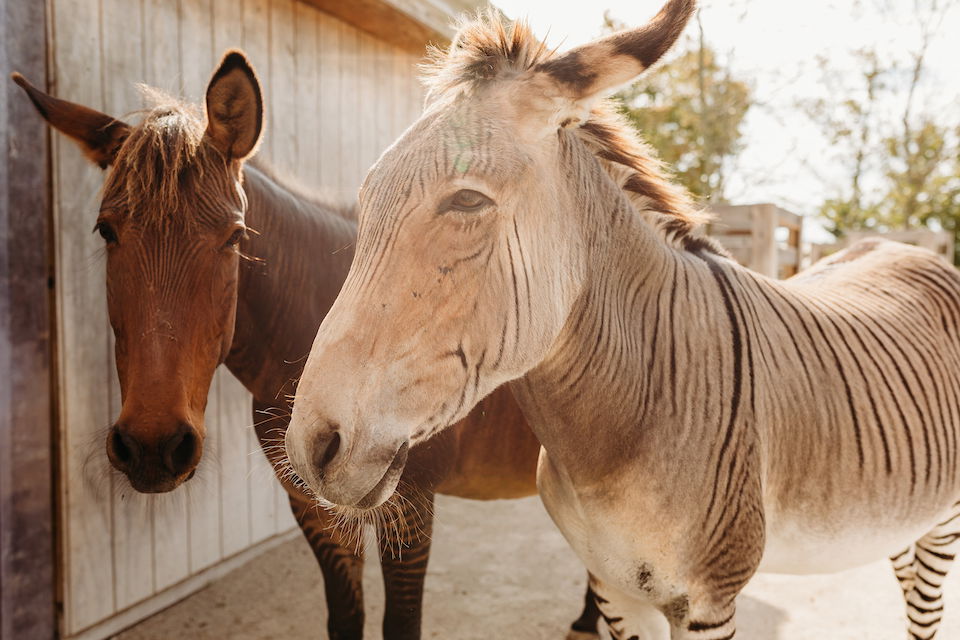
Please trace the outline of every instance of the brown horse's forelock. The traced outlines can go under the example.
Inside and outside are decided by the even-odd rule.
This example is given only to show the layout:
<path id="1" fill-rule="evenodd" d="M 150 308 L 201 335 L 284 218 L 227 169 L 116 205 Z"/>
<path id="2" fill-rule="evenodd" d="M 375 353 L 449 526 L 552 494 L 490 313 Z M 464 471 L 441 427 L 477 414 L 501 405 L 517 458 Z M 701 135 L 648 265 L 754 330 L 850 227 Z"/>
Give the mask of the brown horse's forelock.
<path id="1" fill-rule="evenodd" d="M 144 225 L 156 225 L 175 220 L 188 226 L 193 225 L 204 212 L 189 201 L 195 194 L 195 187 L 203 176 L 213 177 L 228 190 L 231 184 L 228 165 L 218 150 L 203 140 L 206 124 L 202 110 L 197 106 L 179 101 L 153 89 L 142 87 L 142 91 L 153 106 L 143 111 L 143 120 L 133 127 L 118 152 L 103 188 L 105 205 L 122 211 Z"/>
<path id="2" fill-rule="evenodd" d="M 665 240 L 691 250 L 703 249 L 722 254 L 723 250 L 708 239 L 695 236 L 694 231 L 711 219 L 710 215 L 694 206 L 687 191 L 672 181 L 661 162 L 611 104 L 605 101 L 596 106 L 586 122 L 572 130 L 592 150 L 638 211 L 656 228 L 663 232 Z M 509 23 L 497 12 L 490 10 L 461 24 L 457 35 L 447 50 L 431 47 L 427 63 L 422 66 L 422 79 L 428 91 L 428 99 L 451 92 L 468 91 L 477 85 L 529 71 L 556 54 L 535 37 L 524 21 Z"/>

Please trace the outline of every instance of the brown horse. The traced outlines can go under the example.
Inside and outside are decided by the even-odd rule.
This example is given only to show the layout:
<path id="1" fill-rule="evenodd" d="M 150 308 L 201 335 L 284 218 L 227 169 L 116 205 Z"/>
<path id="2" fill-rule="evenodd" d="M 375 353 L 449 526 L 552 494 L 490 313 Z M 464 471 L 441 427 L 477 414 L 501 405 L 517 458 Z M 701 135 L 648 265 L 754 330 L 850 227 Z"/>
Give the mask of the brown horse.
<path id="1" fill-rule="evenodd" d="M 139 125 L 130 125 L 91 109 L 48 96 L 15 75 L 45 120 L 78 143 L 85 155 L 107 171 L 97 227 L 107 246 L 106 276 L 110 319 L 116 338 L 116 361 L 123 399 L 121 414 L 107 437 L 106 448 L 111 463 L 140 492 L 168 492 L 192 477 L 203 452 L 206 396 L 216 367 L 223 362 L 253 395 L 253 419 L 263 449 L 276 467 L 290 411 L 289 400 L 316 331 L 337 295 L 352 260 L 357 226 L 352 214 L 296 191 L 258 164 L 245 162 L 254 154 L 261 132 L 263 112 L 259 82 L 242 53 L 229 51 L 212 77 L 206 93 L 206 111 L 161 96 Z M 385 639 L 419 638 L 423 587 L 430 546 L 434 492 L 474 499 L 516 498 L 533 494 L 539 445 L 510 394 L 505 390 L 494 394 L 463 421 L 434 440 L 411 449 L 398 496 L 393 501 L 395 524 L 381 531 L 380 556 L 386 589 Z M 362 557 L 350 533 L 331 525 L 344 515 L 316 508 L 314 498 L 286 481 L 291 508 L 323 571 L 329 615 L 328 628 L 331 639 L 361 638 L 363 628 Z M 571 636 L 594 637 L 598 613 L 588 590 L 584 612 L 574 624 Z"/>

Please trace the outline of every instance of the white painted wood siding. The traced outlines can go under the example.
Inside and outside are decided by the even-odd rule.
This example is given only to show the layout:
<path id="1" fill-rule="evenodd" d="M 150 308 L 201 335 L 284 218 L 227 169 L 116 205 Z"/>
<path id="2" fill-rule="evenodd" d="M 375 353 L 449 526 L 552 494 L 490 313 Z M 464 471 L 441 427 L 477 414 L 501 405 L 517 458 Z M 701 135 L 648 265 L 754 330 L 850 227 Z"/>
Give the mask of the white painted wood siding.
<path id="1" fill-rule="evenodd" d="M 90 231 L 96 218 L 102 172 L 87 163 L 69 139 L 52 137 L 56 248 L 59 403 L 60 517 L 65 637 L 102 638 L 197 588 L 234 558 L 258 545 L 268 544 L 295 526 L 284 495 L 259 449 L 253 430 L 249 395 L 222 367 L 211 388 L 206 420 L 208 435 L 203 462 L 196 478 L 172 494 L 149 499 L 133 493 L 107 471 L 103 446 L 106 430 L 119 413 L 120 403 L 106 310 L 102 240 Z M 282 172 L 290 172 L 304 185 L 322 187 L 342 197 L 352 197 L 368 167 L 418 114 L 422 95 L 415 78 L 417 55 L 387 44 L 298 0 L 50 0 L 52 93 L 121 117 L 143 106 L 133 84 L 143 82 L 200 101 L 210 74 L 225 49 L 240 46 L 248 53 L 263 82 L 268 118 L 262 154 Z"/>

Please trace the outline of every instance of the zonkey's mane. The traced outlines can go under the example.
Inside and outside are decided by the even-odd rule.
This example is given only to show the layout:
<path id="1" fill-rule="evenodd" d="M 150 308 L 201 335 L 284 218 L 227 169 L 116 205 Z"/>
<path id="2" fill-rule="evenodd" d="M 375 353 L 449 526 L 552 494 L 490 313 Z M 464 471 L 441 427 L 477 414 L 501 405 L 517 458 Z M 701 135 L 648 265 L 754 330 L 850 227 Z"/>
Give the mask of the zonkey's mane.
<path id="1" fill-rule="evenodd" d="M 218 149 L 202 141 L 207 124 L 204 111 L 200 106 L 179 100 L 157 89 L 140 85 L 140 90 L 149 106 L 138 113 L 143 115 L 142 122 L 134 125 L 119 151 L 104 185 L 104 195 L 110 198 L 110 205 L 122 208 L 145 224 L 155 224 L 175 219 L 189 225 L 197 209 L 186 200 L 194 193 L 196 182 L 210 172 L 218 172 L 228 185 L 227 165 Z M 350 220 L 356 220 L 355 207 L 338 203 L 332 198 L 306 190 L 289 177 L 281 175 L 263 159 L 255 158 L 247 162 L 296 198 L 309 202 Z"/>
<path id="2" fill-rule="evenodd" d="M 619 184 L 639 213 L 665 234 L 665 239 L 687 248 L 706 248 L 718 253 L 724 252 L 706 238 L 693 236 L 695 230 L 710 219 L 709 215 L 694 206 L 687 191 L 669 178 L 662 163 L 608 100 L 604 101 L 593 109 L 589 119 L 573 131 L 592 150 L 613 179 Z M 522 21 L 509 23 L 496 11 L 486 11 L 461 24 L 456 37 L 448 49 L 430 48 L 427 62 L 422 67 L 422 78 L 428 92 L 428 100 L 441 94 L 462 90 L 501 78 L 513 76 L 530 70 L 556 55 L 535 37 L 527 24 Z"/>

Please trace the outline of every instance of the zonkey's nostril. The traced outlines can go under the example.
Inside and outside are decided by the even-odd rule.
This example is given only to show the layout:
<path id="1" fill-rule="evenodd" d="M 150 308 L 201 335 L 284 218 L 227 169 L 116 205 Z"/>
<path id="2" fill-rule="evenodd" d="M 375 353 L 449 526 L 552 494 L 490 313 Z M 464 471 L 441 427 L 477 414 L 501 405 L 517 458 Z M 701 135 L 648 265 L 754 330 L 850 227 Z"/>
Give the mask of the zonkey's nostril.
<path id="1" fill-rule="evenodd" d="M 325 442 L 323 438 L 318 438 L 316 448 L 314 454 L 314 462 L 317 468 L 321 473 L 334 458 L 338 453 L 341 443 L 341 437 L 338 431 L 334 431 L 332 435 Z"/>

